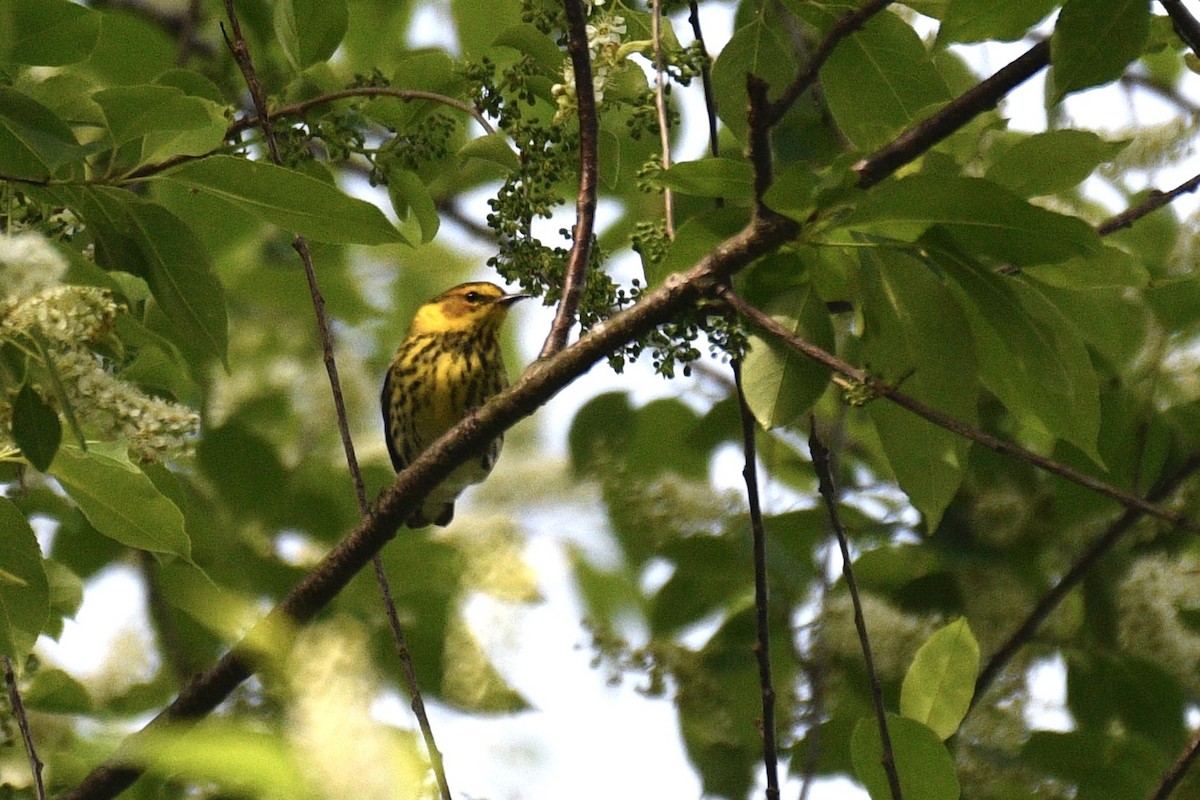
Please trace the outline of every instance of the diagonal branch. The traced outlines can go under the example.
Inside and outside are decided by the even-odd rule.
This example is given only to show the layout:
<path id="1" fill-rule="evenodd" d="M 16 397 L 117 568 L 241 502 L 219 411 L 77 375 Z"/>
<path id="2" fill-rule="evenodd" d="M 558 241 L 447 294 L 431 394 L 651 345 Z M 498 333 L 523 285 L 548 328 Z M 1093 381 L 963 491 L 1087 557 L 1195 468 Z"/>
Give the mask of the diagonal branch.
<path id="1" fill-rule="evenodd" d="M 892 385 L 875 377 L 792 333 L 728 288 L 722 287 L 716 292 L 738 312 L 758 327 L 793 349 L 857 383 L 866 387 L 875 395 L 885 398 L 936 425 L 995 451 L 1018 459 L 1107 497 L 1128 508 L 1135 509 L 1193 533 L 1200 533 L 1200 525 L 1183 514 L 1169 510 L 1149 500 L 1121 489 L 1067 465 L 971 426 L 902 392 Z"/>
<path id="2" fill-rule="evenodd" d="M 1171 19 L 1175 31 L 1191 50 L 1195 54 L 1200 55 L 1200 23 L 1188 11 L 1181 0 L 1158 0 Z"/>
<path id="3" fill-rule="evenodd" d="M 16 676 L 11 662 L 8 656 L 0 656 L 0 670 L 3 674 L 10 706 L 21 734 L 34 783 L 36 800 L 46 800 L 46 793 L 42 773 L 44 765 L 37 753 L 28 719 L 18 686 Z"/>
<path id="4" fill-rule="evenodd" d="M 574 325 L 586 280 L 591 254 L 597 199 L 599 148 L 598 120 L 586 28 L 586 19 L 581 0 L 563 0 L 567 23 L 567 47 L 574 73 L 580 140 L 580 179 L 576 202 L 576 220 L 572 233 L 573 242 L 568 256 L 559 305 L 539 357 L 546 358 L 562 350 L 566 345 L 571 327 Z"/>
<path id="5" fill-rule="evenodd" d="M 1169 204 L 1184 194 L 1193 193 L 1200 189 L 1200 173 L 1166 192 L 1152 190 L 1143 201 L 1109 218 L 1098 225 L 1096 229 L 1101 236 L 1105 236 L 1124 228 L 1128 228 L 1141 218 Z"/>

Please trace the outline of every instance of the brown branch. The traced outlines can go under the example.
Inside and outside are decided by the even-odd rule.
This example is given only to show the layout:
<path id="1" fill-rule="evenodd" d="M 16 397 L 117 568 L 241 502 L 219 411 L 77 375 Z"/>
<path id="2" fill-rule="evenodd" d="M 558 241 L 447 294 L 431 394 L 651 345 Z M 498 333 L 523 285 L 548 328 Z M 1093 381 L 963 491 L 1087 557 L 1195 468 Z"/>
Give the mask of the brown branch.
<path id="1" fill-rule="evenodd" d="M 772 105 L 769 112 L 769 118 L 772 125 L 779 121 L 796 101 L 816 80 L 822 67 L 841 41 L 861 28 L 874 16 L 892 4 L 895 0 L 871 0 L 863 6 L 847 14 L 835 21 L 817 47 L 805 70 L 799 74 Z"/>
<path id="2" fill-rule="evenodd" d="M 1021 649 L 1030 642 L 1041 625 L 1075 587 L 1079 585 L 1095 566 L 1146 513 L 1141 509 L 1127 508 L 1070 568 L 1046 594 L 1020 625 L 991 656 L 977 678 L 972 705 L 980 700 L 1004 668 Z M 1200 468 L 1200 454 L 1195 454 L 1186 460 L 1176 472 L 1159 480 L 1146 496 L 1148 502 L 1160 502 L 1169 496 L 1184 479 Z"/>
<path id="3" fill-rule="evenodd" d="M 1047 40 L 1035 45 L 1018 58 L 949 103 L 931 116 L 909 128 L 890 143 L 855 165 L 859 187 L 867 189 L 893 173 L 900 167 L 912 161 L 983 113 L 996 107 L 1005 95 L 1049 64 L 1050 45 Z"/>
<path id="4" fill-rule="evenodd" d="M 572 234 L 573 242 L 568 256 L 559 304 L 548 335 L 539 355 L 543 359 L 560 351 L 566 346 L 571 328 L 574 324 L 584 288 L 591 255 L 597 198 L 599 151 L 598 120 L 586 28 L 586 17 L 581 0 L 563 0 L 567 26 L 567 47 L 574 71 L 576 101 L 579 123 L 580 151 L 580 178 L 576 202 L 576 219 Z"/>
<path id="5" fill-rule="evenodd" d="M 197 719 L 210 711 L 255 670 L 253 642 L 267 632 L 305 623 L 326 606 L 395 534 L 397 529 L 432 489 L 488 442 L 541 406 L 560 390 L 625 343 L 639 338 L 691 307 L 718 283 L 798 235 L 798 224 L 775 213 L 755 214 L 747 227 L 712 250 L 687 272 L 674 274 L 632 308 L 620 312 L 554 356 L 530 365 L 520 379 L 438 440 L 395 479 L 366 516 L 247 635 L 211 669 L 197 676 L 147 728 Z M 98 800 L 115 796 L 139 776 L 141 769 L 130 765 L 119 752 L 84 777 L 62 800 Z"/>
<path id="6" fill-rule="evenodd" d="M 731 363 L 739 408 L 744 457 L 743 479 L 745 483 L 750 519 L 753 555 L 757 639 L 754 648 L 758 668 L 762 714 L 760 726 L 763 759 L 767 784 L 765 793 L 768 800 L 780 800 L 775 712 L 776 693 L 773 685 L 770 659 L 769 606 L 766 554 L 766 536 L 759 497 L 756 459 L 755 432 L 756 424 L 744 394 L 740 359 L 736 358 Z"/>
<path id="7" fill-rule="evenodd" d="M 1165 192 L 1154 190 L 1150 191 L 1145 200 L 1106 220 L 1099 224 L 1096 229 L 1101 236 L 1105 236 L 1121 229 L 1130 227 L 1139 219 L 1169 204 L 1175 199 L 1184 194 L 1196 192 L 1200 185 L 1200 175 L 1196 175 L 1178 186 Z"/>
<path id="8" fill-rule="evenodd" d="M 704 39 L 699 16 L 698 0 L 689 0 L 689 20 L 695 40 L 698 44 L 702 60 L 701 69 L 701 78 L 707 117 L 709 145 L 710 154 L 714 157 L 719 157 L 720 153 L 718 130 L 718 108 L 712 81 L 711 60 Z"/>
<path id="9" fill-rule="evenodd" d="M 666 103 L 663 55 L 661 37 L 661 0 L 652 0 L 652 35 L 655 71 L 655 105 L 659 131 L 661 154 L 660 165 L 665 172 L 671 165 L 670 134 Z M 663 189 L 665 228 L 668 239 L 675 239 L 673 195 L 669 186 Z"/>
<path id="10" fill-rule="evenodd" d="M 20 694 L 15 674 L 10 659 L 6 656 L 0 656 L 0 670 L 4 675 L 9 703 L 21 733 L 33 779 L 37 800 L 46 800 L 46 795 L 42 773 L 44 764 L 38 757 L 27 715 Z"/>
<path id="11" fill-rule="evenodd" d="M 1200 55 L 1200 24 L 1187 10 L 1181 0 L 1158 0 L 1171 19 L 1175 31 L 1186 45 L 1191 49 L 1194 54 Z"/>
<path id="12" fill-rule="evenodd" d="M 1179 513 L 1164 508 L 1146 499 L 1116 487 L 1069 466 L 968 425 L 900 391 L 889 383 L 879 379 L 792 333 L 728 288 L 719 288 L 717 293 L 752 323 L 793 349 L 857 383 L 862 384 L 877 396 L 882 397 L 951 432 L 1000 453 L 1013 457 L 1086 488 L 1129 508 L 1133 508 L 1193 533 L 1200 533 L 1200 524 Z"/>
<path id="13" fill-rule="evenodd" d="M 1174 763 L 1163 776 L 1155 790 L 1148 798 L 1148 800 L 1167 800 L 1182 780 L 1200 753 L 1200 732 L 1197 732 Z"/>
<path id="14" fill-rule="evenodd" d="M 901 788 L 888 728 L 881 684 L 876 671 L 857 584 L 854 573 L 847 535 L 838 510 L 838 493 L 828 450 L 819 437 L 815 417 L 811 419 L 809 445 L 814 469 L 818 478 L 818 487 L 841 552 L 843 572 L 854 611 L 854 620 L 862 652 L 881 741 L 881 755 L 880 762 L 886 775 L 893 800 L 902 800 Z"/>
<path id="15" fill-rule="evenodd" d="M 334 352 L 332 333 L 325 310 L 325 302 L 318 283 L 311 253 L 306 238 L 298 235 L 293 238 L 292 245 L 302 262 L 313 308 L 344 454 L 351 476 L 360 513 L 365 517 L 370 511 L 360 467 L 357 460 Z M 401 626 L 382 559 L 376 552 L 371 558 L 376 581 L 396 652 L 410 697 L 411 707 L 422 735 L 442 800 L 452 800 L 442 758 L 428 716 L 405 635 Z M 231 0 L 224 0 L 233 36 L 232 41 L 226 39 L 245 80 L 273 162 L 282 165 L 265 97 Z"/>

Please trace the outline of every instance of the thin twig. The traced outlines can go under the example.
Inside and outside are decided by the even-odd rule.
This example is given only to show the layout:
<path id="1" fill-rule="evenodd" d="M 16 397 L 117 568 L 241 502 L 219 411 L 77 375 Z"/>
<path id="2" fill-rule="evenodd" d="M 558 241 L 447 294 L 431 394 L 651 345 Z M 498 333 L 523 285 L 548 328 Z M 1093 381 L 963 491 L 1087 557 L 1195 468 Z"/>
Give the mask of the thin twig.
<path id="1" fill-rule="evenodd" d="M 858 187 L 865 188 L 872 186 L 890 175 L 901 166 L 912 161 L 983 113 L 996 107 L 1005 95 L 1049 64 L 1050 45 L 1047 40 L 1036 44 L 1012 62 L 950 102 L 934 114 L 905 131 L 890 143 L 855 165 L 854 169 L 858 174 Z"/>
<path id="2" fill-rule="evenodd" d="M 775 709 L 776 694 L 771 674 L 769 628 L 770 622 L 766 554 L 766 537 L 759 496 L 756 461 L 755 430 L 756 424 L 744 394 L 740 359 L 734 358 L 731 365 L 739 404 L 744 457 L 743 477 L 746 487 L 752 537 L 757 637 L 754 649 L 758 668 L 762 714 L 761 721 L 762 751 L 767 784 L 765 793 L 768 800 L 777 800 L 780 796 L 776 736 Z"/>
<path id="3" fill-rule="evenodd" d="M 1182 780 L 1200 753 L 1200 730 L 1192 738 L 1184 750 L 1173 764 L 1162 777 L 1154 792 L 1148 796 L 1148 800 L 1167 800 Z"/>
<path id="4" fill-rule="evenodd" d="M 1200 55 L 1200 23 L 1189 13 L 1181 0 L 1158 0 L 1171 19 L 1175 31 L 1194 54 Z"/>
<path id="5" fill-rule="evenodd" d="M 954 418 L 900 391 L 892 385 L 850 364 L 792 333 L 728 288 L 718 288 L 717 293 L 752 323 L 793 349 L 857 383 L 862 384 L 878 397 L 882 397 L 955 434 L 1003 454 L 1011 456 L 1105 496 L 1124 506 L 1136 509 L 1193 533 L 1200 533 L 1200 524 L 1179 513 L 1171 511 L 1130 492 L 1125 491 L 1060 462 L 994 436 Z"/>
<path id="6" fill-rule="evenodd" d="M 972 705 L 979 701 L 1002 671 L 1018 652 L 1031 641 L 1041 625 L 1069 594 L 1089 574 L 1095 566 L 1146 513 L 1141 509 L 1127 508 L 1040 600 L 1032 611 L 1008 638 L 990 657 L 977 678 Z M 1174 473 L 1159 480 L 1145 498 L 1151 502 L 1160 502 L 1171 494 L 1184 479 L 1200 468 L 1200 454 L 1193 454 Z"/>
<path id="7" fill-rule="evenodd" d="M 10 705 L 22 736 L 33 779 L 37 800 L 46 800 L 46 795 L 42 773 L 44 766 L 37 753 L 27 715 L 20 694 L 12 664 L 8 656 L 0 656 L 0 671 L 3 671 Z"/>
<path id="8" fill-rule="evenodd" d="M 811 419 L 809 444 L 813 465 L 818 478 L 818 488 L 827 512 L 841 552 L 843 573 L 854 611 L 854 620 L 862 651 L 881 741 L 881 751 L 880 762 L 886 775 L 893 800 L 902 800 L 902 793 L 889 733 L 881 685 L 875 667 L 860 596 L 854 574 L 848 541 L 838 508 L 838 493 L 828 451 L 819 437 L 815 417 Z"/>
<path id="9" fill-rule="evenodd" d="M 1101 236 L 1105 236 L 1124 228 L 1130 227 L 1138 220 L 1154 211 L 1167 205 L 1183 194 L 1192 193 L 1200 189 L 1200 173 L 1176 187 L 1165 192 L 1154 190 L 1150 191 L 1145 200 L 1106 220 L 1099 224 L 1096 229 Z"/>
<path id="10" fill-rule="evenodd" d="M 517 381 L 446 433 L 418 457 L 377 500 L 370 513 L 348 532 L 296 586 L 231 650 L 210 669 L 194 678 L 169 707 L 158 714 L 147 729 L 192 720 L 209 713 L 256 669 L 254 645 L 268 631 L 279 631 L 307 623 L 334 598 L 389 540 L 427 494 L 484 445 L 549 401 L 556 393 L 624 344 L 639 338 L 694 306 L 714 282 L 723 280 L 797 236 L 799 227 L 794 221 L 773 213 L 756 214 L 744 229 L 715 247 L 687 272 L 673 274 L 633 306 L 618 313 L 551 358 L 531 364 Z M 142 772 L 118 753 L 95 768 L 60 800 L 108 800 L 129 786 Z"/>
<path id="11" fill-rule="evenodd" d="M 291 244 L 302 261 L 322 348 L 322 355 L 333 400 L 339 432 L 361 516 L 368 516 L 370 509 L 351 434 L 335 356 L 332 333 L 307 240 L 297 234 Z M 400 624 L 393 597 L 381 556 L 376 552 L 371 559 L 385 615 L 388 620 L 394 646 L 409 693 L 412 709 L 422 735 L 442 800 L 452 800 L 441 752 L 437 746 L 416 675 L 406 637 Z M 282 164 L 263 91 L 231 0 L 224 0 L 233 36 L 228 45 L 243 74 L 273 162 Z"/>
<path id="12" fill-rule="evenodd" d="M 661 153 L 660 166 L 665 171 L 671 167 L 670 133 L 665 94 L 665 81 L 663 55 L 661 39 L 661 0 L 652 0 L 652 36 L 655 68 L 655 104 L 658 123 Z M 668 187 L 664 187 L 663 192 L 665 227 L 667 237 L 673 240 L 675 236 L 675 228 L 672 190 Z"/>
<path id="13" fill-rule="evenodd" d="M 772 125 L 779 121 L 802 94 L 816 79 L 821 68 L 841 41 L 858 30 L 874 16 L 892 4 L 895 0 L 872 0 L 859 8 L 847 14 L 835 21 L 817 47 L 807 67 L 786 88 L 778 100 L 772 104 L 769 116 Z"/>
<path id="14" fill-rule="evenodd" d="M 542 360 L 560 351 L 566 346 L 570 330 L 574 324 L 586 281 L 591 255 L 597 201 L 599 150 L 598 121 L 586 27 L 587 20 L 581 0 L 563 0 L 567 26 L 567 47 L 574 73 L 576 101 L 579 124 L 580 178 L 576 202 L 576 219 L 572 233 L 573 241 L 567 260 L 560 301 L 548 335 L 539 355 Z"/>
<path id="15" fill-rule="evenodd" d="M 712 80 L 711 61 L 703 35 L 699 13 L 698 0 L 689 0 L 689 20 L 695 40 L 698 44 L 702 60 L 701 67 L 701 79 L 705 102 L 708 127 L 708 134 L 710 154 L 714 157 L 720 157 L 720 148 L 718 130 L 718 107 Z"/>

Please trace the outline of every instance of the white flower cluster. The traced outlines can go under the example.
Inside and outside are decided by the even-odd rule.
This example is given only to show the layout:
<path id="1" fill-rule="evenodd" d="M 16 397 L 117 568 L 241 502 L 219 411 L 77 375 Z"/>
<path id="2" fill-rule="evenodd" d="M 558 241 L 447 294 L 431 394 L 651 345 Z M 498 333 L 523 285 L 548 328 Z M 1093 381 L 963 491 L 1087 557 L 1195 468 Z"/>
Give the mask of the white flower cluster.
<path id="1" fill-rule="evenodd" d="M 627 31 L 626 22 L 623 16 L 603 11 L 591 16 L 606 0 L 589 0 L 587 9 L 591 20 L 586 28 L 592 73 L 592 83 L 596 106 L 601 104 L 610 71 L 619 64 L 623 57 L 621 53 L 621 38 Z M 557 104 L 555 120 L 560 122 L 577 111 L 576 77 L 572 61 L 568 57 L 563 64 L 563 82 L 555 84 L 551 89 Z"/>
<path id="2" fill-rule="evenodd" d="M 1137 561 L 1118 589 L 1118 640 L 1124 649 L 1158 665 L 1174 676 L 1191 691 L 1200 690 L 1200 633 L 1180 620 L 1180 609 L 1200 609 L 1200 584 L 1197 580 L 1198 565 L 1194 561 L 1149 555 Z"/>
<path id="3" fill-rule="evenodd" d="M 87 348 L 111 333 L 117 317 L 124 309 L 105 288 L 60 284 L 67 264 L 49 241 L 34 232 L 0 239 L 0 340 L 26 341 L 35 331 L 42 337 L 69 403 L 79 422 L 92 426 L 99 435 L 127 439 L 131 456 L 143 461 L 153 461 L 170 452 L 186 450 L 199 427 L 199 416 L 188 407 L 151 396 L 109 372 L 100 356 Z"/>
<path id="4" fill-rule="evenodd" d="M 880 598 L 865 593 L 861 595 L 862 610 L 871 646 L 874 663 L 880 678 L 886 681 L 901 680 L 919 649 L 938 627 L 934 619 L 906 613 Z M 855 622 L 852 602 L 849 594 L 838 594 L 828 601 L 822 621 L 822 634 L 830 655 L 840 661 L 861 661 L 863 656 Z"/>

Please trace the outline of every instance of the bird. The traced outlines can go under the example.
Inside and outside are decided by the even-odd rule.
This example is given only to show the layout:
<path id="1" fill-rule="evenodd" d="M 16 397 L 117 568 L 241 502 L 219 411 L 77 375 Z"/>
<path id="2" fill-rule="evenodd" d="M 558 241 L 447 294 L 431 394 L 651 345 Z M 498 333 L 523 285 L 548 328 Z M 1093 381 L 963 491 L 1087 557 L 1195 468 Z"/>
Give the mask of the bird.
<path id="1" fill-rule="evenodd" d="M 388 451 L 394 468 L 399 474 L 444 433 L 508 385 L 499 336 L 501 326 L 513 304 L 530 296 L 523 293 L 506 294 L 502 288 L 490 282 L 466 282 L 448 289 L 419 308 L 392 359 L 383 384 L 381 403 Z M 482 452 L 454 470 L 404 522 L 414 530 L 431 524 L 444 527 L 452 522 L 456 497 L 468 486 L 484 480 L 492 470 L 502 446 L 503 435 L 492 440 Z"/>

